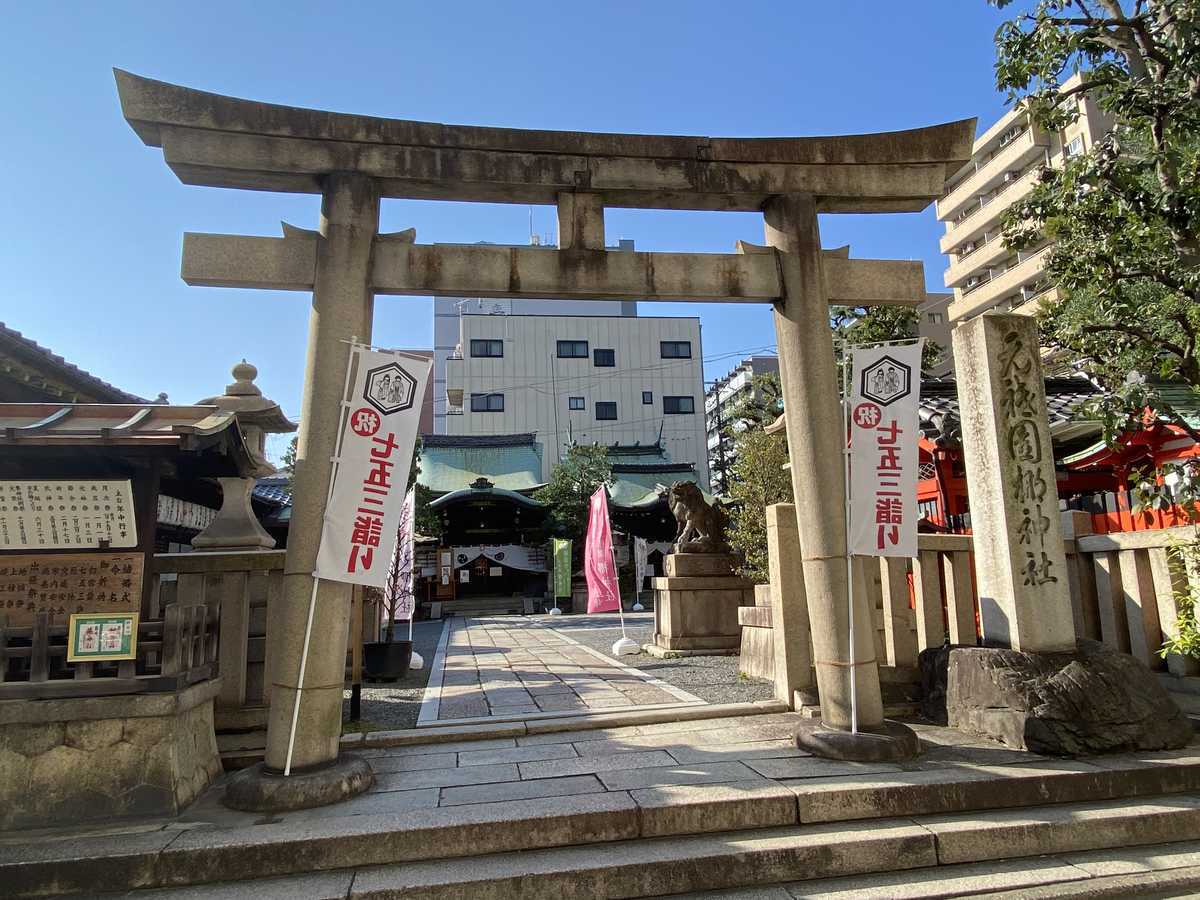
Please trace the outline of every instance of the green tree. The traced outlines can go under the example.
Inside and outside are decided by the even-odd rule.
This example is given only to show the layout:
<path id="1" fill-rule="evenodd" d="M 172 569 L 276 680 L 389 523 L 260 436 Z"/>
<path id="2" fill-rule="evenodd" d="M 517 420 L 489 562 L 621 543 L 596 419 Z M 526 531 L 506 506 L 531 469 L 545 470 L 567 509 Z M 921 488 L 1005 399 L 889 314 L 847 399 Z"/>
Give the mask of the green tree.
<path id="1" fill-rule="evenodd" d="M 559 537 L 570 538 L 578 545 L 586 533 L 589 499 L 599 486 L 609 484 L 611 480 L 611 467 L 606 448 L 599 446 L 576 446 L 569 447 L 565 458 L 554 467 L 548 484 L 534 494 L 534 498 L 548 507 L 547 522 L 549 533 Z"/>
<path id="2" fill-rule="evenodd" d="M 920 312 L 912 307 L 892 306 L 850 307 L 840 306 L 831 308 L 831 323 L 835 338 L 835 357 L 838 367 L 839 386 L 843 371 L 845 345 L 867 345 L 915 338 L 919 336 Z M 928 371 L 935 367 L 945 354 L 946 349 L 935 341 L 926 340 L 922 354 L 922 369 Z"/>
<path id="3" fill-rule="evenodd" d="M 720 420 L 719 437 L 722 443 L 717 456 L 717 464 L 711 473 L 712 489 L 715 494 L 724 495 L 728 493 L 731 480 L 730 470 L 738 436 L 746 430 L 765 427 L 775 421 L 782 412 L 782 392 L 779 376 L 773 372 L 754 374 L 750 388 L 728 411 Z"/>
<path id="4" fill-rule="evenodd" d="M 298 440 L 297 436 L 293 436 L 282 456 L 280 468 L 281 472 L 286 475 L 287 479 L 286 486 L 289 492 L 293 490 Z"/>
<path id="5" fill-rule="evenodd" d="M 1045 340 L 1086 360 L 1114 387 L 1132 371 L 1182 380 L 1200 387 L 1200 269 L 1200 131 L 1200 5 L 1191 0 L 1041 0 L 1031 10 L 1005 23 L 997 33 L 997 86 L 1015 101 L 1026 102 L 1035 125 L 1060 131 L 1080 119 L 1080 103 L 1086 99 L 1112 118 L 1114 126 L 1102 140 L 1059 167 L 1045 167 L 1033 192 L 1006 212 L 1003 237 L 1011 249 L 1028 249 L 1052 238 L 1046 272 L 1059 288 L 1061 300 L 1041 315 Z M 1065 90 L 1062 85 L 1077 72 L 1082 82 Z M 1013 0 L 988 0 L 998 7 L 1010 6 Z"/>
<path id="6" fill-rule="evenodd" d="M 769 576 L 765 508 L 771 504 L 794 502 L 790 474 L 784 467 L 788 461 L 786 441 L 782 434 L 769 434 L 760 426 L 740 433 L 736 440 L 736 459 L 732 466 L 729 493 L 732 500 L 731 522 L 728 535 L 731 546 L 743 558 L 738 572 L 758 583 L 768 583 Z"/>
<path id="7" fill-rule="evenodd" d="M 1007 22 L 997 31 L 997 86 L 1015 102 L 1026 102 L 1033 122 L 1047 130 L 1062 130 L 1079 119 L 1081 102 L 1095 103 L 1115 124 L 1104 138 L 1060 167 L 1045 167 L 1034 190 L 1004 214 L 1004 240 L 1011 249 L 1030 249 L 1052 239 L 1045 267 L 1061 298 L 1038 314 L 1044 342 L 1085 363 L 1113 392 L 1111 397 L 1088 406 L 1083 413 L 1103 421 L 1108 440 L 1164 419 L 1200 438 L 1140 376 L 1177 380 L 1200 389 L 1200 230 L 1200 5 L 1194 0 L 1037 0 L 1030 9 Z M 1152 472 L 1137 475 L 1138 491 L 1151 506 L 1165 503 Z M 1183 493 L 1200 496 L 1194 472 L 1179 469 L 1188 482 Z M 1078 85 L 1062 88 L 1075 73 L 1083 75 Z M 1001 9 L 1014 0 L 988 0 Z"/>

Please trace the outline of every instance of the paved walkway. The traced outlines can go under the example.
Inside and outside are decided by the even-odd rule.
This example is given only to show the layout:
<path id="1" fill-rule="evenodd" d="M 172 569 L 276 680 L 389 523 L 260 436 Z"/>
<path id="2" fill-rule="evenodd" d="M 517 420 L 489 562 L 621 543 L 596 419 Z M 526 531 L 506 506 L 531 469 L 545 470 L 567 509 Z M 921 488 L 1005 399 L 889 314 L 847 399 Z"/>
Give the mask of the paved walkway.
<path id="1" fill-rule="evenodd" d="M 447 622 L 432 668 L 417 727 L 458 723 L 551 717 L 705 703 L 699 698 L 586 646 L 541 621 L 525 617 L 504 616 L 485 618 L 450 618 Z"/>

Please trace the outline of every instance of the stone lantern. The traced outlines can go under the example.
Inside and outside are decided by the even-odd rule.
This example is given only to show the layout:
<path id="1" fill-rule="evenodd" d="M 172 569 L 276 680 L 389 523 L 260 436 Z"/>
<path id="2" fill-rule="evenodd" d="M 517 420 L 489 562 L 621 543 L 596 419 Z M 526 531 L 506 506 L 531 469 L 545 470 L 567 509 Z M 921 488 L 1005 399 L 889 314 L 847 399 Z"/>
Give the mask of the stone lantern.
<path id="1" fill-rule="evenodd" d="M 258 373 L 256 367 L 243 360 L 232 368 L 233 383 L 227 386 L 224 395 L 200 400 L 198 405 L 210 405 L 235 414 L 255 467 L 243 476 L 218 478 L 223 496 L 222 506 L 211 524 L 190 542 L 197 549 L 226 549 L 263 550 L 275 548 L 275 541 L 260 525 L 252 509 L 251 496 L 257 478 L 273 474 L 278 470 L 265 457 L 266 434 L 295 432 L 298 426 L 284 415 L 277 403 L 263 396 L 260 388 L 253 383 Z"/>

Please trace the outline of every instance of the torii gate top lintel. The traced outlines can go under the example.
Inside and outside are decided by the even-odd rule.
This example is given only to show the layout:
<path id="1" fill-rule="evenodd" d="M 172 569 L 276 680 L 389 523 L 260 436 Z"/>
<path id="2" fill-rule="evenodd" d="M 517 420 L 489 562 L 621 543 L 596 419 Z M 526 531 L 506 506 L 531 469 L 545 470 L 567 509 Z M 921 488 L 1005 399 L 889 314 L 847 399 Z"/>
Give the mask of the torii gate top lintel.
<path id="1" fill-rule="evenodd" d="M 378 180 L 383 197 L 553 204 L 561 192 L 577 190 L 598 193 L 605 206 L 713 210 L 760 210 L 771 196 L 800 192 L 817 197 L 820 212 L 918 212 L 944 193 L 946 180 L 970 158 L 975 119 L 897 132 L 826 137 L 732 138 L 549 131 L 441 124 L 353 115 L 255 102 L 187 88 L 114 70 L 124 117 L 146 145 L 162 147 L 166 161 L 185 184 L 320 194 L 325 173 L 358 172 Z"/>

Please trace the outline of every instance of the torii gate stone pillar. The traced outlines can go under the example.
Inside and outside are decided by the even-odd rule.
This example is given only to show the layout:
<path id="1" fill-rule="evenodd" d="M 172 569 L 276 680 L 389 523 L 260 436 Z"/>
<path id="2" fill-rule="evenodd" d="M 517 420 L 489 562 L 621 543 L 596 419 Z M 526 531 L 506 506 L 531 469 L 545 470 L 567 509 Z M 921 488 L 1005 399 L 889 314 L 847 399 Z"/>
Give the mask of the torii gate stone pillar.
<path id="1" fill-rule="evenodd" d="M 266 810 L 327 803 L 367 788 L 372 778 L 367 762 L 338 752 L 349 588 L 321 583 L 304 685 L 296 684 L 321 521 L 325 510 L 351 337 L 370 338 L 373 295 L 557 298 L 774 304 L 804 570 L 825 722 L 818 728 L 802 728 L 797 741 L 818 754 L 840 758 L 895 759 L 916 751 L 912 732 L 884 722 L 864 591 L 857 591 L 855 667 L 860 733 L 850 734 L 849 647 L 840 421 L 828 305 L 920 304 L 926 295 L 920 262 L 856 259 L 820 248 L 816 214 L 919 212 L 944 193 L 947 180 L 970 157 L 974 119 L 884 134 L 762 139 L 577 133 L 445 125 L 280 107 L 187 89 L 117 71 L 123 115 L 145 144 L 162 148 L 163 159 L 185 184 L 322 195 L 320 233 L 284 226 L 282 237 L 185 234 L 181 276 L 192 285 L 312 291 L 313 298 L 284 601 L 267 627 L 275 668 L 265 764 L 238 774 L 225 797 L 229 805 Z M 416 244 L 414 231 L 378 235 L 380 197 L 557 206 L 560 248 Z M 606 252 L 603 210 L 608 207 L 764 212 L 768 248 L 743 244 L 733 254 Z M 298 692 L 301 700 L 292 776 L 284 779 L 291 710 Z"/>
<path id="2" fill-rule="evenodd" d="M 379 219 L 379 188 L 373 179 L 355 174 L 332 174 L 325 178 L 318 241 L 294 482 L 292 521 L 308 524 L 290 531 L 284 573 L 284 601 L 267 627 L 281 657 L 295 662 L 303 647 L 314 570 L 336 446 L 340 409 L 345 400 L 345 377 L 352 341 L 369 342 L 372 330 L 373 298 L 370 268 Z M 309 655 L 291 766 L 301 770 L 337 757 L 340 738 L 351 585 L 330 581 L 319 582 L 312 629 L 313 641 L 322 645 L 322 650 Z M 298 673 L 295 664 L 275 667 L 265 764 L 271 769 L 282 770 L 286 762 Z"/>
<path id="3" fill-rule="evenodd" d="M 844 502 L 844 423 L 840 405 L 816 204 L 812 196 L 790 195 L 770 200 L 764 208 L 766 242 L 778 252 L 783 283 L 783 298 L 775 304 L 774 311 L 791 472 L 822 718 L 821 727 L 803 728 L 796 737 L 800 746 L 828 757 L 851 759 L 901 759 L 917 754 L 920 742 L 910 728 L 884 719 L 870 608 L 862 584 L 854 590 L 855 652 L 858 734 L 851 733 L 851 708 L 846 523 Z M 862 568 L 853 567 L 858 578 Z"/>

